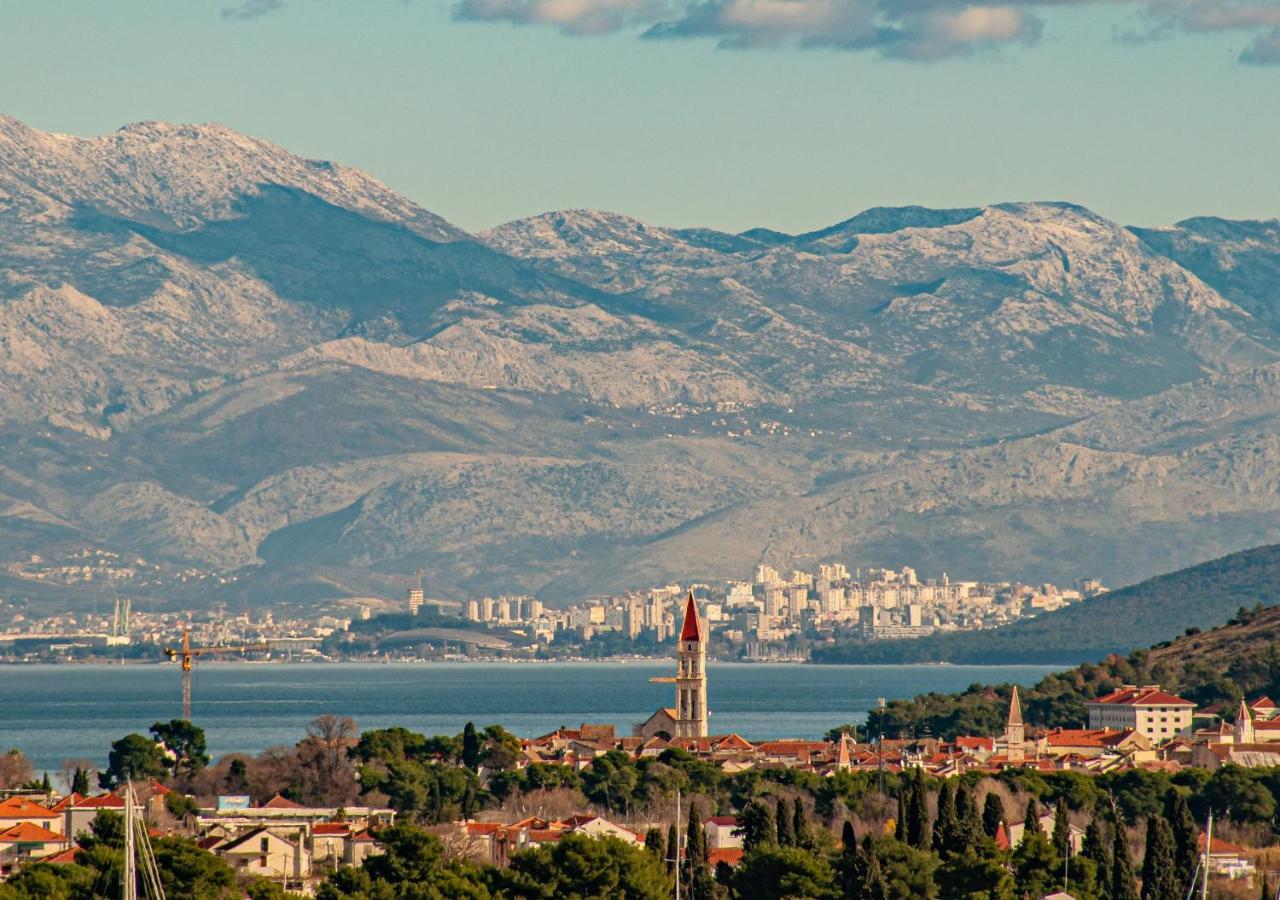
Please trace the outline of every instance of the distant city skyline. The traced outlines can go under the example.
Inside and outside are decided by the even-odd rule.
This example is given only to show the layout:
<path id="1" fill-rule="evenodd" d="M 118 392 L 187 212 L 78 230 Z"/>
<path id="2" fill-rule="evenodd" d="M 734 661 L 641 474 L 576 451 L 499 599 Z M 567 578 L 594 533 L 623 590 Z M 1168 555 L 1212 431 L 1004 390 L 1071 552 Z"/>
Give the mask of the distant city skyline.
<path id="1" fill-rule="evenodd" d="M 632 215 L 656 225 L 809 231 L 876 205 L 974 206 L 1013 200 L 1069 200 L 1125 224 L 1162 225 L 1193 215 L 1270 219 L 1280 214 L 1280 185 L 1273 172 L 1280 131 L 1280 25 L 1280 5 L 1269 0 L 1049 3 L 1018 0 L 999 5 L 850 0 L 716 0 L 701 4 L 614 0 L 478 0 L 341 4 L 316 0 L 211 0 L 181 5 L 142 0 L 125 5 L 9 3 L 0 10 L 0 31 L 10 38 L 0 61 L 0 110 L 42 129 L 94 136 L 137 120 L 216 121 L 304 154 L 357 166 L 466 229 L 477 230 L 553 209 L 591 207 Z"/>

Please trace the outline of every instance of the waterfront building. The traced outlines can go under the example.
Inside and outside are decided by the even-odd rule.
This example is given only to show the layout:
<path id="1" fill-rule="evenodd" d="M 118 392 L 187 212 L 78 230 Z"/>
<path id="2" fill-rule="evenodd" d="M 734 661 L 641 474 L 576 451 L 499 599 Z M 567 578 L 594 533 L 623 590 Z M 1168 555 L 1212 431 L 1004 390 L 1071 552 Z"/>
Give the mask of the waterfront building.
<path id="1" fill-rule="evenodd" d="M 1090 728 L 1131 729 L 1141 732 L 1157 743 L 1190 733 L 1195 703 L 1162 691 L 1158 685 L 1125 685 L 1119 689 L 1085 704 L 1088 714 Z"/>

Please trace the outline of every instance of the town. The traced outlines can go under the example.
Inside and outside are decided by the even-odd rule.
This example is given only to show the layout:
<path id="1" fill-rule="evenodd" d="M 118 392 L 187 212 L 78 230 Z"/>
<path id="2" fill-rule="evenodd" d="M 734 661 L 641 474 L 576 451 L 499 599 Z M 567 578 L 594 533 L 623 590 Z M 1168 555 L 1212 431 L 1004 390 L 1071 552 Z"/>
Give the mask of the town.
<path id="1" fill-rule="evenodd" d="M 692 591 L 685 596 L 675 649 L 674 700 L 623 735 L 613 726 L 584 723 L 521 741 L 497 725 L 429 738 L 397 727 L 359 734 L 351 721 L 322 715 L 295 748 L 279 748 L 257 758 L 234 755 L 210 764 L 199 727 L 179 719 L 115 741 L 106 769 L 68 764 L 59 790 L 12 750 L 0 765 L 0 874 L 16 886 L 68 867 L 90 867 L 103 844 L 171 861 L 178 848 L 219 861 L 221 878 L 236 879 L 251 897 L 284 896 L 273 889 L 340 898 L 355 869 L 393 882 L 401 865 L 425 866 L 418 878 L 476 878 L 499 896 L 533 896 L 519 879 L 535 861 L 570 880 L 558 852 L 613 854 L 656 872 L 654 883 L 627 896 L 666 897 L 673 878 L 689 897 L 766 896 L 750 888 L 765 872 L 812 879 L 814 897 L 960 897 L 956 884 L 992 891 L 995 896 L 1051 898 L 1136 897 L 1135 874 L 1141 871 L 1145 897 L 1180 897 L 1197 882 L 1218 897 L 1255 896 L 1280 848 L 1271 845 L 1276 802 L 1264 776 L 1280 765 L 1280 706 L 1265 696 L 1242 700 L 1233 708 L 1205 708 L 1152 684 L 1124 684 L 1084 702 L 1087 718 L 1078 728 L 1028 726 L 1017 686 L 1010 687 L 1001 728 L 992 733 L 937 736 L 886 735 L 883 707 L 858 725 L 835 725 L 826 736 L 754 742 L 748 735 L 709 733 L 708 621 Z M 834 858 L 829 869 L 803 859 Z M 1166 893 L 1147 891 L 1159 879 Z"/>
<path id="2" fill-rule="evenodd" d="M 15 601 L 0 602 L 0 659 L 21 660 L 157 657 L 162 647 L 180 642 L 185 632 L 197 646 L 254 647 L 265 658 L 295 660 L 339 658 L 479 658 L 666 654 L 680 621 L 682 599 L 690 590 L 702 605 L 716 659 L 803 660 L 813 646 L 844 637 L 873 641 L 918 637 L 938 632 L 996 628 L 1107 592 L 1098 579 L 1084 578 L 1072 589 L 1049 584 L 952 580 L 946 575 L 922 581 L 914 569 L 856 568 L 834 563 L 784 575 L 768 565 L 758 565 L 750 581 L 664 585 L 554 608 L 531 596 L 490 596 L 459 601 L 429 597 L 420 585 L 408 587 L 401 603 L 378 598 L 348 598 L 315 605 L 289 604 L 234 611 L 219 603 L 204 610 L 169 610 L 120 598 L 107 610 L 37 616 Z M 375 644 L 361 638 L 378 632 Z"/>

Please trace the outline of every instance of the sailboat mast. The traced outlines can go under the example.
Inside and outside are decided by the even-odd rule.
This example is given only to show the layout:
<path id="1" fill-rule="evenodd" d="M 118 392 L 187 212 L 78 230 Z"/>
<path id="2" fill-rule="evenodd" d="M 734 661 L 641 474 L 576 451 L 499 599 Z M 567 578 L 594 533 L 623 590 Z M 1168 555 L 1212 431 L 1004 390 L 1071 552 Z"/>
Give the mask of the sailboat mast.
<path id="1" fill-rule="evenodd" d="M 1213 813 L 1210 811 L 1207 822 L 1204 861 L 1204 869 L 1201 896 L 1202 900 L 1207 900 L 1208 896 L 1208 889 L 1211 853 L 1213 826 Z"/>
<path id="2" fill-rule="evenodd" d="M 124 837 L 124 854 L 122 874 L 122 900 L 137 900 L 135 827 L 134 816 L 134 796 L 131 780 L 127 780 L 125 792 Z"/>

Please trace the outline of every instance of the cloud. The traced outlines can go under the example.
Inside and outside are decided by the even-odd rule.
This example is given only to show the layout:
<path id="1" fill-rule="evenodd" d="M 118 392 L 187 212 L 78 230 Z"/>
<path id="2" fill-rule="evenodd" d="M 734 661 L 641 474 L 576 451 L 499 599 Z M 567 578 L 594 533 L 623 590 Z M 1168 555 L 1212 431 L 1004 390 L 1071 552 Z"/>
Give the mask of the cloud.
<path id="1" fill-rule="evenodd" d="M 286 4 L 285 0 L 243 0 L 238 5 L 222 7 L 221 12 L 222 18 L 230 20 L 251 20 L 283 8 Z"/>
<path id="2" fill-rule="evenodd" d="M 1280 65 L 1280 28 L 1275 28 L 1269 32 L 1257 35 L 1241 54 L 1240 62 L 1251 65 Z"/>
<path id="3" fill-rule="evenodd" d="M 456 0 L 452 14 L 459 20 L 550 26 L 573 36 L 633 31 L 650 40 L 709 39 L 722 49 L 740 49 L 786 46 L 874 52 L 884 57 L 925 62 L 1038 42 L 1044 28 L 1043 14 L 1059 6 L 1104 7 L 1134 13 L 1143 27 L 1117 35 L 1124 42 L 1143 42 L 1180 33 L 1238 32 L 1251 39 L 1240 61 L 1253 64 L 1280 64 L 1280 0 Z"/>
<path id="4" fill-rule="evenodd" d="M 582 35 L 611 33 L 633 25 L 650 22 L 665 12 L 665 8 L 650 0 L 460 0 L 453 8 L 453 18 L 466 21 L 503 22 L 525 25 L 537 24 L 553 26 L 567 34 Z"/>

